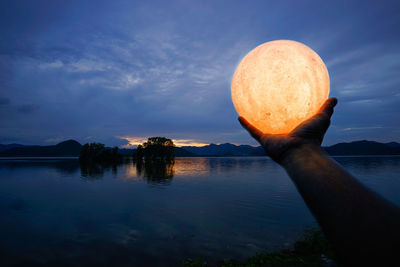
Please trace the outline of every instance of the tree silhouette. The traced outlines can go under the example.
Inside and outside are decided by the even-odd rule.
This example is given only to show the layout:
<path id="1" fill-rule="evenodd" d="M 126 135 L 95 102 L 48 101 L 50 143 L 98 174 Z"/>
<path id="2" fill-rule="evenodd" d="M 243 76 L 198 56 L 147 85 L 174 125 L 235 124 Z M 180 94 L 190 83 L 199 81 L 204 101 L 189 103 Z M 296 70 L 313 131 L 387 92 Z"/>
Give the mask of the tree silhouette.
<path id="1" fill-rule="evenodd" d="M 138 161 L 145 160 L 146 162 L 161 161 L 170 161 L 174 160 L 174 144 L 172 140 L 164 137 L 150 137 L 146 142 L 138 146 L 134 155 L 134 158 Z"/>
<path id="2" fill-rule="evenodd" d="M 79 160 L 83 163 L 91 163 L 110 164 L 114 164 L 119 163 L 122 161 L 122 157 L 118 152 L 118 147 L 110 148 L 106 148 L 104 144 L 100 143 L 88 143 L 84 145 L 83 146 L 81 150 Z"/>
<path id="3" fill-rule="evenodd" d="M 144 149 L 142 145 L 138 145 L 137 149 L 136 150 L 133 155 L 133 159 L 137 161 L 142 161 L 144 156 Z"/>
<path id="4" fill-rule="evenodd" d="M 174 161 L 137 161 L 135 165 L 136 165 L 136 169 L 138 174 L 147 180 L 147 182 L 152 183 L 166 184 L 170 183 L 174 175 Z"/>

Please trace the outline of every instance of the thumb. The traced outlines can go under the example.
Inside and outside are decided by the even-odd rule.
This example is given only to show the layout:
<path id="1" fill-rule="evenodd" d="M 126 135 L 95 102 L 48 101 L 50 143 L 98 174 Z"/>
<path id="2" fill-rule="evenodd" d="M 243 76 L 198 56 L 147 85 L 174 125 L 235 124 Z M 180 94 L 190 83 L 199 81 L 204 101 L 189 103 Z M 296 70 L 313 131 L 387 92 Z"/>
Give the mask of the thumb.
<path id="1" fill-rule="evenodd" d="M 330 98 L 329 97 L 321 107 L 318 113 L 320 114 L 324 114 L 325 115 L 329 118 L 332 116 L 334 109 L 338 101 L 337 98 L 333 97 Z"/>
<path id="2" fill-rule="evenodd" d="M 243 117 L 240 116 L 238 119 L 243 128 L 244 128 L 249 132 L 252 137 L 258 141 L 260 141 L 261 137 L 265 134 L 263 132 L 258 129 L 250 123 Z"/>

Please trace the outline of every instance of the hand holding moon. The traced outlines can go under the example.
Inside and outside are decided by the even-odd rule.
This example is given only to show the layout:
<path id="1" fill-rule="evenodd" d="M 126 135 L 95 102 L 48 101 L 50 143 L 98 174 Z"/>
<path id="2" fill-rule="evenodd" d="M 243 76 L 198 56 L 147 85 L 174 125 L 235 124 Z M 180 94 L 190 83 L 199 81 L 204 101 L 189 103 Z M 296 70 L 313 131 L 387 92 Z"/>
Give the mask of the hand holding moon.
<path id="1" fill-rule="evenodd" d="M 278 40 L 262 44 L 251 51 L 242 59 L 234 74 L 231 85 L 232 100 L 239 115 L 245 118 L 251 124 L 263 132 L 270 134 L 288 134 L 301 123 L 316 114 L 329 95 L 329 76 L 326 66 L 318 55 L 310 48 L 298 42 L 287 40 Z"/>

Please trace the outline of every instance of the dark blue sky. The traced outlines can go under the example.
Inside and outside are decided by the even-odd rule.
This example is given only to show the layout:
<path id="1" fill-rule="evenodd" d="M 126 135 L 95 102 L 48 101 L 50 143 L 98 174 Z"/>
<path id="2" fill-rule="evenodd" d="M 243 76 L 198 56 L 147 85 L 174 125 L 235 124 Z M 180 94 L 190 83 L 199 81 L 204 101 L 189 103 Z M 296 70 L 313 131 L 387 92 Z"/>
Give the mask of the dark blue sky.
<path id="1" fill-rule="evenodd" d="M 324 144 L 363 139 L 400 142 L 400 1 L 152 1 L 14 1 L 0 1 L 0 143 L 52 144 L 72 137 L 81 142 L 100 141 L 110 145 L 132 144 L 149 136 L 165 136 L 188 143 L 225 143 L 256 144 L 240 126 L 230 96 L 230 81 L 237 64 L 247 52 L 261 43 L 277 39 L 289 39 L 303 42 L 317 52 L 327 65 L 331 80 L 331 95 L 340 99 Z"/>

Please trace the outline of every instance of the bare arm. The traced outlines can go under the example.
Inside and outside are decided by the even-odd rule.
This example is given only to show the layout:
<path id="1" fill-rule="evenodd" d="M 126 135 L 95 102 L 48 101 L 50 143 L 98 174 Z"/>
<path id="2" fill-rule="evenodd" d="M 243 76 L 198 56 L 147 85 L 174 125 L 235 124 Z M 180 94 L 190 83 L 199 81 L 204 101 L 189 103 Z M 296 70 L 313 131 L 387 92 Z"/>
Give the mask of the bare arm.
<path id="1" fill-rule="evenodd" d="M 338 101 L 330 97 L 315 116 L 303 123 L 287 135 L 271 135 L 263 133 L 250 124 L 243 118 L 238 118 L 242 125 L 262 145 L 269 156 L 285 168 L 309 208 L 315 217 L 340 260 L 343 264 L 351 266 L 360 266 L 374 264 L 381 264 L 385 262 L 398 261 L 396 255 L 399 251 L 400 235 L 400 209 L 396 206 L 361 184 L 326 153 L 320 146 L 324 135 L 329 126 L 334 107 Z"/>

